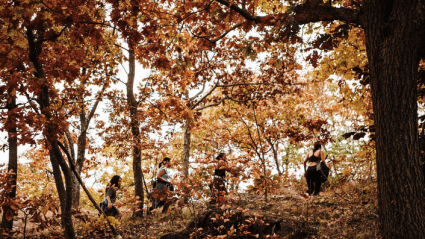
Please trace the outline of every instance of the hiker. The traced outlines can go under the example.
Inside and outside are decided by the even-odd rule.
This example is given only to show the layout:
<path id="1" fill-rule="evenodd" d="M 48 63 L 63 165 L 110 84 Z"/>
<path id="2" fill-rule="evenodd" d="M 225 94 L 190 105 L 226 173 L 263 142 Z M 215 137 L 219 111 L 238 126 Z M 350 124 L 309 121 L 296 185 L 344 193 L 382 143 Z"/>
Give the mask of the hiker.
<path id="1" fill-rule="evenodd" d="M 122 180 L 120 176 L 116 175 L 112 177 L 112 178 L 108 184 L 105 191 L 105 198 L 100 204 L 101 209 L 103 210 L 106 215 L 107 216 L 111 216 L 116 217 L 120 214 L 119 213 L 118 209 L 114 206 L 114 204 L 116 200 L 116 190 L 120 188 Z"/>
<path id="2" fill-rule="evenodd" d="M 169 205 L 166 201 L 166 194 L 168 191 L 172 191 L 173 186 L 169 180 L 170 175 L 169 173 L 169 169 L 171 166 L 171 159 L 167 157 L 166 156 L 160 164 L 159 162 L 159 170 L 156 177 L 156 184 L 154 190 L 155 190 L 152 197 L 152 206 L 151 206 L 148 211 L 148 215 L 154 209 L 160 206 L 163 206 L 162 214 L 163 213 L 167 212 Z"/>
<path id="3" fill-rule="evenodd" d="M 214 171 L 213 181 L 212 186 L 210 185 L 211 191 L 212 189 L 212 194 L 210 204 L 216 204 L 218 200 L 220 203 L 223 199 L 223 195 L 227 194 L 227 190 L 225 186 L 225 181 L 226 171 L 230 171 L 229 166 L 228 168 L 226 156 L 224 153 L 220 153 L 216 158 L 218 162 Z"/>
<path id="4" fill-rule="evenodd" d="M 304 161 L 304 168 L 305 172 L 304 176 L 306 177 L 307 181 L 308 189 L 306 193 L 309 195 L 319 195 L 321 188 L 321 172 L 317 170 L 317 165 L 321 160 L 324 164 L 325 162 L 325 158 L 324 153 L 321 149 L 322 145 L 320 143 L 316 142 L 314 145 L 313 150 L 310 151 L 307 155 Z M 306 170 L 306 164 L 308 161 L 308 167 Z"/>

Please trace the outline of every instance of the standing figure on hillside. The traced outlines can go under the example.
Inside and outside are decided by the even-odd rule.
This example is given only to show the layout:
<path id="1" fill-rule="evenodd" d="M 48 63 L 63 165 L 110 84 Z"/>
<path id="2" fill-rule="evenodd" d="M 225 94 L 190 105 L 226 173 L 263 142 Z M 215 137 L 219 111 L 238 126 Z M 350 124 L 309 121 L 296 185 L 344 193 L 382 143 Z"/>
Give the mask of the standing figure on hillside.
<path id="1" fill-rule="evenodd" d="M 111 216 L 116 217 L 120 214 L 119 213 L 118 209 L 114 206 L 114 204 L 116 200 L 116 190 L 120 188 L 122 180 L 120 176 L 116 175 L 112 177 L 112 178 L 108 184 L 105 191 L 105 198 L 100 204 L 101 209 L 103 210 L 106 216 Z"/>
<path id="2" fill-rule="evenodd" d="M 212 197 L 211 195 L 210 205 L 213 205 L 217 203 L 217 202 L 220 203 L 224 201 L 224 195 L 227 194 L 227 190 L 225 186 L 225 183 L 226 171 L 232 172 L 231 168 L 228 166 L 227 161 L 226 155 L 224 153 L 220 153 L 216 158 L 218 161 L 214 171 L 213 182 L 211 186 L 210 187 L 212 191 Z"/>
<path id="3" fill-rule="evenodd" d="M 163 207 L 162 213 L 163 213 L 167 212 L 169 205 L 166 201 L 168 191 L 173 191 L 173 186 L 171 182 L 169 179 L 170 176 L 169 169 L 171 166 L 171 159 L 167 157 L 165 157 L 161 163 L 159 165 L 159 170 L 156 177 L 156 185 L 154 189 L 154 192 L 152 196 L 152 206 L 151 206 L 148 211 L 148 215 L 154 209 L 160 206 L 164 206 Z"/>
<path id="4" fill-rule="evenodd" d="M 321 188 L 321 172 L 317 170 L 317 165 L 321 160 L 324 164 L 325 162 L 325 157 L 324 153 L 321 149 L 321 144 L 319 143 L 315 143 L 313 148 L 307 155 L 304 161 L 304 168 L 305 172 L 304 176 L 306 177 L 307 181 L 308 189 L 306 193 L 309 195 L 319 195 Z M 306 164 L 308 161 L 308 167 L 306 170 Z"/>

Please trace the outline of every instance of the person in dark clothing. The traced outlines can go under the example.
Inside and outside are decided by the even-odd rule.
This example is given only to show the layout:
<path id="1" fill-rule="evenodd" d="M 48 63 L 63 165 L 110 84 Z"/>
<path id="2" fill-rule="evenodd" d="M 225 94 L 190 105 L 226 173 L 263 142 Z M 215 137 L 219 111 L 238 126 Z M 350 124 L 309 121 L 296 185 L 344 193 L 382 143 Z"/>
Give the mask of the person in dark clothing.
<path id="1" fill-rule="evenodd" d="M 148 211 L 148 215 L 154 209 L 158 207 L 163 206 L 163 208 L 162 213 L 163 213 L 167 212 L 169 205 L 166 201 L 166 194 L 172 185 L 170 180 L 169 179 L 170 176 L 169 171 L 169 167 L 171 167 L 171 159 L 167 157 L 165 157 L 161 163 L 159 165 L 159 170 L 156 177 L 157 181 L 152 198 L 152 206 L 151 206 Z"/>
<path id="2" fill-rule="evenodd" d="M 101 209 L 103 210 L 106 216 L 111 216 L 115 217 L 119 215 L 119 211 L 118 210 L 114 205 L 114 204 L 116 200 L 116 190 L 120 188 L 121 184 L 121 177 L 117 175 L 114 175 L 108 184 L 105 191 L 105 198 L 100 204 Z"/>
<path id="3" fill-rule="evenodd" d="M 211 187 L 212 193 L 210 204 L 215 204 L 218 202 L 222 202 L 224 199 L 224 195 L 227 194 L 227 190 L 225 186 L 226 169 L 228 172 L 229 168 L 227 162 L 226 156 L 224 153 L 220 153 L 216 158 L 218 161 L 217 165 L 214 171 L 213 182 Z"/>
<path id="4" fill-rule="evenodd" d="M 315 143 L 313 148 L 307 155 L 304 161 L 304 168 L 305 172 L 304 176 L 306 177 L 307 181 L 308 189 L 306 193 L 309 195 L 319 195 L 321 188 L 321 177 L 320 179 L 321 174 L 320 171 L 316 171 L 317 164 L 321 161 L 325 163 L 325 157 L 324 153 L 321 149 L 321 144 L 319 143 Z M 308 162 L 308 168 L 305 167 Z"/>

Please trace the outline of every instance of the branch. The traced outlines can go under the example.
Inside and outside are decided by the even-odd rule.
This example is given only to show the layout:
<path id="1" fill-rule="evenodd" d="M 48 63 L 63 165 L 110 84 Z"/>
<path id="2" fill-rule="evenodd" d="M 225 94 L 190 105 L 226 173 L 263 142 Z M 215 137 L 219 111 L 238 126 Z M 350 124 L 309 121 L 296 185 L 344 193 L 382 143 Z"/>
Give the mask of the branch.
<path id="1" fill-rule="evenodd" d="M 116 46 L 118 46 L 118 47 L 127 51 L 128 51 L 130 50 L 117 44 L 113 44 Z"/>
<path id="2" fill-rule="evenodd" d="M 142 96 L 138 102 L 138 105 L 143 101 L 147 99 L 148 96 L 149 98 L 149 94 L 147 92 L 146 94 L 144 93 L 145 91 L 144 89 L 146 89 L 149 83 L 149 81 L 152 77 L 151 78 L 151 73 L 146 81 L 145 85 L 143 89 L 143 92 Z"/>
<path id="3" fill-rule="evenodd" d="M 224 33 L 214 40 L 213 39 L 212 43 L 215 43 L 227 35 L 227 34 L 243 25 L 246 22 L 241 23 L 237 24 L 228 30 L 224 32 Z"/>
<path id="4" fill-rule="evenodd" d="M 42 39 L 35 42 L 37 44 L 41 44 L 42 42 L 51 41 L 55 40 L 56 39 L 61 36 L 64 31 L 67 27 L 68 26 L 64 26 L 61 31 L 57 34 L 55 34 L 51 37 L 46 39 Z"/>
<path id="5" fill-rule="evenodd" d="M 235 109 L 236 111 L 239 115 L 242 122 L 246 127 L 248 131 L 248 134 L 253 144 L 255 151 L 256 152 L 258 156 L 260 156 L 258 152 L 258 148 L 254 139 L 252 135 L 251 130 L 247 123 L 246 123 L 238 109 Z M 260 159 L 262 158 L 260 157 L 259 157 Z"/>
<path id="6" fill-rule="evenodd" d="M 246 22 L 241 23 L 237 24 L 228 30 L 226 31 L 218 37 L 216 39 L 212 40 L 204 36 L 199 36 L 193 33 L 189 30 L 196 38 L 199 38 L 204 39 L 208 41 L 212 44 L 214 44 L 221 39 L 227 35 L 227 34 L 243 25 Z"/>
<path id="7" fill-rule="evenodd" d="M 195 99 L 202 93 L 203 93 L 203 92 L 205 89 L 205 83 L 204 83 L 201 90 L 199 91 L 201 92 L 199 92 L 194 96 L 188 99 L 192 100 Z"/>
<path id="8" fill-rule="evenodd" d="M 218 2 L 224 5 L 229 7 L 233 10 L 237 12 L 243 17 L 247 20 L 249 21 L 253 21 L 259 23 L 263 17 L 257 16 L 255 16 L 251 14 L 246 10 L 241 8 L 235 4 L 232 4 L 230 5 L 229 1 L 225 0 L 215 0 Z"/>
<path id="9" fill-rule="evenodd" d="M 87 118 L 85 123 L 86 125 L 84 131 L 87 131 L 90 122 L 96 110 L 99 103 L 102 98 L 104 91 L 105 93 L 106 88 L 106 84 L 104 84 L 101 91 L 96 99 L 96 101 Z"/>
<path id="10" fill-rule="evenodd" d="M 221 88 L 228 87 L 238 86 L 245 85 L 264 85 L 277 84 L 281 84 L 277 82 L 264 82 L 262 83 L 239 83 L 224 85 L 217 85 L 217 87 L 223 87 Z"/>
<path id="11" fill-rule="evenodd" d="M 364 25 L 363 22 L 363 17 L 360 10 L 356 9 L 342 8 L 338 8 L 332 7 L 328 5 L 311 4 L 307 1 L 306 3 L 299 5 L 295 6 L 285 13 L 276 14 L 272 14 L 265 16 L 258 16 L 250 14 L 249 12 L 241 8 L 235 4 L 230 4 L 230 2 L 226 0 L 215 0 L 224 5 L 229 7 L 240 15 L 244 18 L 249 21 L 253 21 L 258 24 L 259 23 L 266 25 L 274 25 L 278 21 L 286 22 L 288 21 L 295 21 L 300 24 L 304 24 L 323 21 L 332 21 L 337 20 L 342 21 L 348 23 L 354 23 L 360 26 Z"/>
<path id="12" fill-rule="evenodd" d="M 225 99 L 226 98 L 224 98 L 219 101 L 219 102 L 211 104 L 198 108 L 197 111 L 200 111 L 210 107 L 217 106 L 221 104 Z"/>
<path id="13" fill-rule="evenodd" d="M 69 143 L 69 147 L 71 152 L 71 157 L 72 155 L 73 162 L 75 162 L 74 144 L 75 144 L 68 129 L 68 130 L 65 131 L 65 135 Z"/>
<path id="14" fill-rule="evenodd" d="M 197 11 L 190 13 L 186 16 L 181 19 L 178 23 L 182 22 L 183 21 L 192 15 L 198 13 L 209 9 L 211 5 L 215 0 L 212 0 L 207 6 L 206 8 L 202 9 L 201 9 L 198 11 Z"/>
<path id="15" fill-rule="evenodd" d="M 29 104 L 33 109 L 36 113 L 41 114 L 37 107 L 32 101 L 32 100 L 26 91 L 24 91 L 24 93 L 27 99 Z"/>
<path id="16" fill-rule="evenodd" d="M 191 109 L 195 109 L 196 107 L 197 106 L 214 91 L 217 87 L 218 85 L 218 81 L 211 89 L 210 91 L 205 94 L 202 98 L 191 107 Z M 199 112 L 199 109 L 198 110 Z"/>
<path id="17" fill-rule="evenodd" d="M 217 106 L 221 104 L 224 100 L 230 100 L 235 102 L 239 102 L 240 103 L 248 101 L 250 99 L 244 100 L 238 100 L 231 97 L 225 97 L 223 98 L 219 101 L 215 103 L 210 104 L 196 109 L 198 111 L 200 111 L 210 107 Z"/>

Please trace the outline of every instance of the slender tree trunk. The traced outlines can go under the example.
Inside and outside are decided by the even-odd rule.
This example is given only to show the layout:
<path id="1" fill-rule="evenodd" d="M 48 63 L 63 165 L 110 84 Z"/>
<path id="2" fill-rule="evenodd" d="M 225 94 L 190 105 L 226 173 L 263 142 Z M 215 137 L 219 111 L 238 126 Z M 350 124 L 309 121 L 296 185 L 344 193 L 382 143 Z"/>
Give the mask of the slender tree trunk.
<path id="1" fill-rule="evenodd" d="M 189 174 L 189 165 L 190 167 L 189 161 L 190 155 L 191 139 L 191 135 L 190 130 L 188 127 L 188 122 L 186 121 L 185 125 L 183 145 L 183 153 L 182 157 L 183 165 L 183 171 L 184 181 L 187 182 Z M 189 194 L 190 193 L 186 192 L 186 196 L 184 198 L 184 203 L 188 203 L 189 199 Z M 186 191 L 189 189 L 185 188 L 182 190 Z"/>
<path id="2" fill-rule="evenodd" d="M 6 124 L 8 128 L 8 136 L 9 154 L 8 171 L 13 170 L 14 175 L 10 176 L 13 178 L 12 185 L 16 185 L 12 189 L 12 191 L 7 194 L 7 198 L 14 199 L 16 195 L 17 170 L 18 167 L 17 162 L 17 137 L 16 133 L 17 133 L 15 116 L 12 111 L 16 108 L 16 93 L 15 95 L 10 92 L 8 93 L 11 95 L 10 100 L 7 104 L 7 108 L 9 112 L 9 115 Z M 3 214 L 1 226 L 2 228 L 12 230 L 13 226 L 13 216 L 10 221 L 6 219 L 6 214 L 11 213 L 15 215 L 17 214 L 16 210 L 15 213 L 11 208 L 7 206 L 4 211 Z"/>
<path id="3" fill-rule="evenodd" d="M 138 115 L 138 104 L 134 97 L 133 89 L 134 85 L 135 71 L 135 63 L 134 50 L 130 47 L 129 54 L 129 70 L 127 86 L 127 99 L 128 105 L 130 109 L 131 127 L 131 131 L 133 136 L 133 166 L 135 189 L 135 196 L 139 197 L 141 202 L 139 205 L 139 209 L 143 209 L 144 205 L 143 177 L 143 173 L 141 167 L 141 163 L 140 136 L 139 122 Z M 134 214 L 138 216 L 143 216 L 143 210 L 138 211 Z"/>
<path id="4" fill-rule="evenodd" d="M 419 61 L 420 38 L 415 27 L 415 19 L 417 12 L 417 1 L 385 1 L 364 1 L 364 7 L 367 25 L 365 29 L 367 52 L 370 68 L 372 96 L 374 112 L 374 121 L 376 129 L 376 139 L 378 187 L 378 199 L 382 233 L 383 238 L 425 238 L 424 203 L 423 177 L 420 165 L 418 134 L 417 99 L 417 85 Z"/>
<path id="5" fill-rule="evenodd" d="M 183 173 L 185 181 L 188 177 L 189 173 L 189 161 L 190 155 L 191 139 L 191 135 L 190 130 L 187 125 L 187 122 L 184 129 L 184 134 L 183 151 L 183 155 L 182 159 L 183 163 Z"/>
<path id="6" fill-rule="evenodd" d="M 190 141 L 191 135 L 189 125 L 190 127 L 190 120 L 188 117 L 185 121 L 184 130 L 184 134 L 183 151 L 182 160 L 183 166 L 183 170 L 184 180 L 186 180 L 188 179 L 189 171 L 189 164 L 191 142 Z M 189 100 L 189 92 L 190 91 L 186 90 L 185 95 L 186 100 Z"/>
<path id="7" fill-rule="evenodd" d="M 270 138 L 266 138 L 266 139 L 270 146 L 273 152 L 273 155 L 277 170 L 278 170 L 278 175 L 280 176 L 282 175 L 282 171 L 280 169 L 278 157 L 278 148 L 277 150 L 278 145 L 276 143 L 276 147 L 273 143 Z"/>
<path id="8" fill-rule="evenodd" d="M 78 174 L 80 177 L 81 173 L 82 167 L 84 163 L 85 155 L 86 142 L 87 140 L 86 131 L 84 131 L 79 135 L 77 144 L 78 150 L 77 155 L 77 159 L 75 163 L 75 170 Z M 73 187 L 73 208 L 78 208 L 80 203 L 80 192 L 79 183 L 77 177 L 73 174 L 72 173 Z"/>
<path id="9" fill-rule="evenodd" d="M 102 89 L 95 103 L 87 116 L 84 105 L 83 104 L 80 110 L 80 135 L 78 136 L 77 149 L 78 147 L 77 158 L 75 161 L 73 141 L 69 133 L 66 134 L 72 148 L 70 146 L 71 154 L 71 159 L 75 165 L 75 170 L 80 178 L 83 165 L 85 161 L 85 156 L 87 140 L 87 131 L 89 127 L 91 119 L 96 111 L 102 95 L 106 88 L 106 83 Z M 78 179 L 76 175 L 72 174 L 72 178 L 74 186 L 73 191 L 73 208 L 78 208 L 80 203 L 80 194 L 79 183 Z M 82 74 L 85 76 L 87 69 L 83 67 Z"/>
<path id="10" fill-rule="evenodd" d="M 262 158 L 263 171 L 264 177 L 264 183 L 265 197 L 265 201 L 267 204 L 268 200 L 268 196 L 267 183 L 267 173 L 266 169 L 265 158 Z"/>

